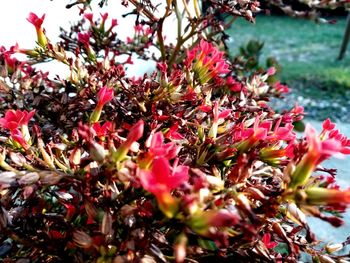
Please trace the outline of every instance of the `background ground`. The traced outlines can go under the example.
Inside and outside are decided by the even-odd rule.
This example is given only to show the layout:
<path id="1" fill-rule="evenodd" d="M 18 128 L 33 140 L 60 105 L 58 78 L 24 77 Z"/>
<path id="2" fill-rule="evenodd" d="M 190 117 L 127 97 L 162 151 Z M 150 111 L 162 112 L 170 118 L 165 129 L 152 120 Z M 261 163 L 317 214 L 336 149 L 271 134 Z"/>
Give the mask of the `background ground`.
<path id="1" fill-rule="evenodd" d="M 285 100 L 275 102 L 278 108 L 288 107 L 292 106 L 296 102 L 300 105 L 305 106 L 310 118 L 321 120 L 327 117 L 332 117 L 334 121 L 350 122 L 350 53 L 342 61 L 338 61 L 337 59 L 345 28 L 345 17 L 335 18 L 338 21 L 334 24 L 317 24 L 313 22 L 281 16 L 258 16 L 256 24 L 252 24 L 247 22 L 242 19 L 238 19 L 229 32 L 231 38 L 229 45 L 235 54 L 239 52 L 239 47 L 252 39 L 256 39 L 264 42 L 264 47 L 261 53 L 261 60 L 262 64 L 268 57 L 275 57 L 282 66 L 281 79 L 291 87 L 292 91 Z"/>

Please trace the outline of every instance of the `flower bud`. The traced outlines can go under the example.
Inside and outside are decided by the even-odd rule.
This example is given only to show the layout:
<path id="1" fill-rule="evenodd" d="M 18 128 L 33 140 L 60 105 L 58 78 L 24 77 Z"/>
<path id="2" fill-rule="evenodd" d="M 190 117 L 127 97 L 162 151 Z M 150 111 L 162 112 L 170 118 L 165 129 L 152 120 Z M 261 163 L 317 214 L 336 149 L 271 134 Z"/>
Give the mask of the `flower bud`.
<path id="1" fill-rule="evenodd" d="M 73 242 L 79 247 L 84 248 L 86 249 L 91 247 L 93 242 L 92 238 L 89 235 L 82 231 L 75 231 L 73 234 Z"/>
<path id="2" fill-rule="evenodd" d="M 106 155 L 106 151 L 103 146 L 96 142 L 93 142 L 90 147 L 90 155 L 93 160 L 98 162 L 102 162 L 105 159 Z"/>
<path id="3" fill-rule="evenodd" d="M 0 185 L 4 185 L 2 184 L 8 185 L 12 183 L 16 180 L 16 174 L 15 172 L 7 171 L 8 172 L 4 172 L 0 173 Z"/>
<path id="4" fill-rule="evenodd" d="M 206 176 L 206 179 L 210 186 L 209 189 L 210 187 L 213 191 L 213 193 L 215 193 L 220 191 L 224 189 L 224 181 L 217 177 L 213 176 Z"/>
<path id="5" fill-rule="evenodd" d="M 52 171 L 40 171 L 39 174 L 40 178 L 40 182 L 44 185 L 54 185 L 58 183 L 63 177 L 63 175 L 59 173 Z"/>
<path id="6" fill-rule="evenodd" d="M 26 159 L 25 158 L 22 154 L 13 152 L 10 152 L 9 155 L 11 159 L 11 161 L 15 163 L 17 165 L 21 167 L 26 163 Z"/>
<path id="7" fill-rule="evenodd" d="M 27 173 L 20 178 L 19 180 L 19 184 L 22 185 L 30 185 L 36 183 L 40 178 L 39 174 L 36 172 L 30 172 L 32 173 Z"/>
<path id="8" fill-rule="evenodd" d="M 110 213 L 106 212 L 103 217 L 101 227 L 101 233 L 105 235 L 109 235 L 113 233 L 112 225 L 113 223 L 112 217 Z"/>
<path id="9" fill-rule="evenodd" d="M 342 191 L 334 189 L 328 189 L 316 187 L 312 187 L 310 188 L 303 190 L 305 191 L 301 190 L 296 192 L 295 197 L 296 200 L 301 203 L 305 203 L 313 205 L 326 205 L 339 204 L 350 203 L 350 190 Z"/>
<path id="10" fill-rule="evenodd" d="M 325 247 L 325 248 L 328 254 L 329 253 L 334 253 L 342 249 L 343 249 L 344 245 L 342 244 L 327 244 Z"/>
<path id="11" fill-rule="evenodd" d="M 132 126 L 125 142 L 118 148 L 116 152 L 113 153 L 113 159 L 117 162 L 123 160 L 127 154 L 131 147 L 133 143 L 140 139 L 142 137 L 144 128 L 144 122 L 143 120 L 139 120 L 134 126 Z"/>
<path id="12" fill-rule="evenodd" d="M 188 239 L 185 234 L 181 233 L 176 239 L 175 241 L 175 245 L 174 250 L 175 262 L 178 263 L 184 262 L 184 261 L 186 257 L 186 247 L 188 240 Z"/>
<path id="13" fill-rule="evenodd" d="M 336 263 L 336 261 L 335 261 L 330 257 L 326 255 L 318 255 L 319 262 L 322 263 Z"/>

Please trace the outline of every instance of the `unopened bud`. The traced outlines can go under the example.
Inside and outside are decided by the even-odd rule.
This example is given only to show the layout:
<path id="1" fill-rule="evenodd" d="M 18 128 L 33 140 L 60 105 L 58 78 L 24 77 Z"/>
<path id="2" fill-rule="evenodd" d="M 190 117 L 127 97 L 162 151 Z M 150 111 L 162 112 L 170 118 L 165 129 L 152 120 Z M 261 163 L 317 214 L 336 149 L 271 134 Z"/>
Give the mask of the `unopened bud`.
<path id="1" fill-rule="evenodd" d="M 330 257 L 326 255 L 319 255 L 318 258 L 320 263 L 336 263 L 336 261 L 335 261 Z"/>
<path id="2" fill-rule="evenodd" d="M 13 162 L 17 165 L 21 167 L 22 166 L 26 163 L 26 159 L 25 158 L 22 154 L 18 153 L 10 152 L 9 155 L 11 159 L 12 163 Z"/>
<path id="3" fill-rule="evenodd" d="M 327 244 L 325 247 L 325 248 L 328 254 L 329 253 L 334 253 L 342 249 L 343 249 L 344 245 L 342 244 Z"/>
<path id="4" fill-rule="evenodd" d="M 185 234 L 182 233 L 176 238 L 174 250 L 175 257 L 175 261 L 178 263 L 184 262 L 184 261 L 186 257 L 186 247 L 188 240 Z"/>
<path id="5" fill-rule="evenodd" d="M 63 175 L 62 174 L 51 171 L 40 171 L 39 174 L 40 178 L 40 182 L 44 185 L 53 185 L 58 183 L 63 177 Z"/>
<path id="6" fill-rule="evenodd" d="M 79 165 L 81 161 L 81 149 L 77 147 L 72 151 L 72 152 L 69 159 L 71 163 L 75 165 Z"/>
<path id="7" fill-rule="evenodd" d="M 106 151 L 103 146 L 96 142 L 93 142 L 90 147 L 90 155 L 93 160 L 98 162 L 102 162 L 105 159 L 106 155 Z"/>
<path id="8" fill-rule="evenodd" d="M 110 213 L 106 212 L 104 214 L 101 226 L 101 233 L 105 235 L 109 235 L 112 234 L 113 231 L 112 226 L 113 220 L 112 222 L 112 217 Z"/>
<path id="9" fill-rule="evenodd" d="M 224 181 L 217 177 L 213 176 L 206 176 L 206 179 L 214 193 L 218 192 L 224 189 Z"/>
<path id="10" fill-rule="evenodd" d="M 323 205 L 327 205 L 345 203 L 350 203 L 350 190 L 340 191 L 341 190 L 332 189 L 328 189 L 316 187 L 312 187 L 305 190 L 306 197 L 307 197 L 306 201 L 308 204 Z"/>
<path id="11" fill-rule="evenodd" d="M 39 179 L 40 177 L 38 173 L 36 172 L 30 172 L 32 173 L 27 173 L 20 178 L 19 183 L 21 185 L 30 185 L 36 183 Z"/>
<path id="12" fill-rule="evenodd" d="M 4 172 L 0 173 L 0 185 L 4 184 L 6 185 L 10 184 L 16 180 L 16 174 L 15 172 L 7 171 L 8 172 Z"/>
<path id="13" fill-rule="evenodd" d="M 75 231 L 73 234 L 73 241 L 78 247 L 87 248 L 91 247 L 92 243 L 92 239 L 89 235 L 82 231 Z"/>

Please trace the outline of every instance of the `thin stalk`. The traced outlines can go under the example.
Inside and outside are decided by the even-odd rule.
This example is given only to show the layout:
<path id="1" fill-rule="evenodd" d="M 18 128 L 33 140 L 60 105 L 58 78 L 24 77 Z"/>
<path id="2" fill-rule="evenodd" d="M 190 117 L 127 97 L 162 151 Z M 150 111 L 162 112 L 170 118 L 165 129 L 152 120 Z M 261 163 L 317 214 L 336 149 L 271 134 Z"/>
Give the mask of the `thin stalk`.
<path id="1" fill-rule="evenodd" d="M 176 45 L 174 49 L 174 51 L 170 59 L 168 64 L 169 68 L 175 63 L 176 57 L 182 46 L 185 42 L 196 34 L 196 29 L 198 25 L 198 23 L 194 24 L 196 25 L 193 25 L 191 30 L 188 34 L 188 35 L 182 38 L 182 37 L 179 38 Z"/>
<path id="2" fill-rule="evenodd" d="M 163 24 L 164 20 L 163 18 L 158 21 L 157 36 L 162 60 L 165 61 L 166 57 L 166 55 L 164 41 L 162 33 L 163 29 Z"/>
<path id="3" fill-rule="evenodd" d="M 158 20 L 152 13 L 153 12 L 151 12 L 145 8 L 136 0 L 129 0 L 129 2 L 130 2 L 136 7 L 138 11 L 140 11 L 149 19 L 154 22 Z"/>
<path id="4" fill-rule="evenodd" d="M 197 0 L 193 0 L 194 7 L 197 18 L 198 18 L 202 15 L 201 14 L 198 2 Z"/>
<path id="5" fill-rule="evenodd" d="M 184 9 L 188 16 L 191 21 L 192 19 L 192 17 L 187 4 L 186 0 L 182 0 L 184 7 Z"/>

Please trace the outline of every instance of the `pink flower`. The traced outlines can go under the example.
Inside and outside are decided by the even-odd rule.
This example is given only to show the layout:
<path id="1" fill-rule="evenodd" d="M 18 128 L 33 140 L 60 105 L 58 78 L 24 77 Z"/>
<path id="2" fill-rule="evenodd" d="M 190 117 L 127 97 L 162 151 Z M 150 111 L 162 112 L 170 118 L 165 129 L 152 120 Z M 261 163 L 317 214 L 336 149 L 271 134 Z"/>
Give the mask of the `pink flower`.
<path id="1" fill-rule="evenodd" d="M 128 56 L 127 60 L 123 63 L 126 64 L 131 64 L 131 65 L 135 63 L 132 61 L 132 56 Z"/>
<path id="2" fill-rule="evenodd" d="M 84 14 L 84 18 L 85 18 L 91 22 L 89 23 L 93 23 L 93 14 L 91 13 L 86 13 Z"/>
<path id="3" fill-rule="evenodd" d="M 24 134 L 18 129 L 17 128 L 13 130 L 11 130 L 11 137 L 14 141 L 18 143 L 26 150 L 30 148 L 30 146 L 27 141 Z"/>
<path id="4" fill-rule="evenodd" d="M 231 110 L 227 109 L 220 112 L 219 111 L 219 105 L 218 101 L 215 101 L 213 109 L 213 117 L 212 126 L 209 132 L 209 137 L 216 139 L 219 122 L 220 120 L 224 120 L 226 118 L 231 114 Z"/>
<path id="5" fill-rule="evenodd" d="M 267 71 L 267 75 L 271 76 L 275 74 L 276 72 L 276 68 L 274 67 L 270 67 Z"/>
<path id="6" fill-rule="evenodd" d="M 329 118 L 327 118 L 323 123 L 323 129 L 326 131 L 332 131 L 335 127 L 336 126 L 334 122 L 333 124 Z"/>
<path id="7" fill-rule="evenodd" d="M 275 248 L 278 244 L 277 242 L 271 242 L 271 237 L 270 233 L 265 233 L 262 239 L 262 240 L 264 244 L 267 249 L 271 249 Z"/>
<path id="8" fill-rule="evenodd" d="M 164 143 L 163 144 L 164 138 L 162 132 L 156 132 L 152 137 L 149 151 L 153 157 L 164 157 L 169 160 L 174 159 L 180 150 L 180 147 L 175 144 L 174 142 Z"/>
<path id="9" fill-rule="evenodd" d="M 318 136 L 315 130 L 308 124 L 305 131 L 308 144 L 308 150 L 301 160 L 297 165 L 295 170 L 291 176 L 290 187 L 295 188 L 306 183 L 311 174 L 314 170 L 320 163 L 334 155 L 350 154 L 350 149 L 345 136 L 340 138 L 333 138 L 331 137 L 324 140 L 320 139 L 324 136 Z"/>
<path id="10" fill-rule="evenodd" d="M 128 44 L 134 43 L 132 42 L 134 41 L 133 38 L 127 37 L 126 42 Z"/>
<path id="11" fill-rule="evenodd" d="M 40 18 L 35 14 L 31 12 L 30 11 L 29 17 L 27 19 L 30 23 L 34 25 L 37 30 L 41 28 L 42 25 L 45 18 L 45 14 Z"/>
<path id="12" fill-rule="evenodd" d="M 78 41 L 83 44 L 85 45 L 89 45 L 90 41 L 90 33 L 80 33 L 79 31 L 78 36 Z"/>
<path id="13" fill-rule="evenodd" d="M 101 12 L 100 14 L 102 19 L 102 23 L 103 23 L 107 20 L 108 16 L 108 13 L 107 12 L 103 14 Z"/>
<path id="14" fill-rule="evenodd" d="M 0 118 L 0 126 L 11 131 L 18 128 L 18 127 L 27 126 L 30 120 L 33 116 L 35 114 L 35 110 L 28 112 L 25 110 L 23 111 L 19 110 L 13 111 L 15 110 L 8 110 L 3 118 Z"/>
<path id="15" fill-rule="evenodd" d="M 28 17 L 27 20 L 34 25 L 37 33 L 37 39 L 40 46 L 45 47 L 47 46 L 48 41 L 41 27 L 45 17 L 45 14 L 40 18 L 35 14 L 31 12 Z"/>
<path id="16" fill-rule="evenodd" d="M 143 30 L 143 26 L 140 24 L 136 25 L 135 24 L 134 29 L 136 33 L 141 33 Z"/>
<path id="17" fill-rule="evenodd" d="M 180 140 L 184 139 L 184 136 L 178 132 L 178 131 L 179 126 L 177 122 L 176 124 L 172 125 L 169 129 L 167 133 L 165 135 L 166 138 L 177 140 Z"/>
<path id="18" fill-rule="evenodd" d="M 114 154 L 114 158 L 116 162 L 117 162 L 124 159 L 130 149 L 132 145 L 133 144 L 143 136 L 144 126 L 144 122 L 143 120 L 139 120 L 136 124 L 132 126 L 128 135 L 125 141 L 120 146 Z"/>
<path id="19" fill-rule="evenodd" d="M 105 122 L 101 127 L 101 124 L 98 122 L 93 124 L 92 127 L 95 132 L 97 137 L 102 137 L 106 136 L 109 131 L 110 131 L 112 127 L 112 123 L 108 121 L 109 122 Z"/>
<path id="20" fill-rule="evenodd" d="M 163 193 L 168 193 L 172 190 L 176 188 L 185 182 L 189 179 L 188 173 L 189 167 L 180 165 L 180 166 L 171 167 L 167 158 L 161 157 L 157 158 L 153 161 L 151 170 L 140 170 L 139 177 L 142 185 L 144 189 L 154 194 L 157 198 L 162 198 Z"/>
<path id="21" fill-rule="evenodd" d="M 15 69 L 16 68 L 16 64 L 18 63 L 18 60 L 15 58 L 11 58 L 11 55 L 9 53 L 5 53 L 4 55 L 4 59 L 8 70 L 11 74 Z"/>
<path id="22" fill-rule="evenodd" d="M 289 87 L 286 85 L 281 84 L 280 82 L 276 82 L 274 85 L 275 90 L 279 93 L 288 93 L 289 91 Z"/>
<path id="23" fill-rule="evenodd" d="M 114 92 L 113 88 L 109 88 L 105 86 L 103 87 L 102 87 L 98 93 L 97 98 L 98 96 L 98 101 L 97 108 L 102 108 L 104 105 L 112 100 L 114 96 Z"/>
<path id="24" fill-rule="evenodd" d="M 221 74 L 225 74 L 230 72 L 229 67 L 229 63 L 228 65 L 223 57 L 224 53 L 225 52 L 221 52 L 210 43 L 202 39 L 199 45 L 190 51 L 187 52 L 187 59 L 185 60 L 185 64 L 188 68 L 192 68 L 198 75 L 199 79 L 202 84 L 207 82 L 211 79 Z M 193 61 L 194 65 L 192 67 Z"/>
<path id="25" fill-rule="evenodd" d="M 157 69 L 160 70 L 161 73 L 166 74 L 167 72 L 168 67 L 166 63 L 164 62 L 158 62 L 157 65 Z"/>
<path id="26" fill-rule="evenodd" d="M 144 128 L 144 122 L 143 120 L 139 120 L 136 124 L 132 126 L 126 140 L 124 144 L 130 145 L 134 142 L 135 142 L 141 138 L 143 134 Z"/>
<path id="27" fill-rule="evenodd" d="M 151 170 L 140 169 L 138 173 L 141 184 L 144 189 L 154 194 L 157 200 L 160 210 L 169 218 L 173 217 L 178 209 L 178 203 L 171 194 L 171 191 L 179 186 L 184 183 L 188 181 L 189 177 L 188 172 L 190 167 L 181 165 L 179 166 L 175 165 L 171 167 L 168 160 L 164 157 L 160 157 L 153 160 Z"/>
<path id="28" fill-rule="evenodd" d="M 111 25 L 108 31 L 111 31 L 114 27 L 118 25 L 118 20 L 116 19 L 112 19 L 111 21 Z"/>
<path id="29" fill-rule="evenodd" d="M 244 87 L 243 87 L 242 83 L 239 83 L 241 82 L 235 80 L 232 76 L 228 76 L 226 80 L 226 84 L 231 91 L 236 92 L 245 91 Z"/>
<path id="30" fill-rule="evenodd" d="M 242 152 L 246 151 L 256 145 L 260 140 L 264 140 L 267 136 L 268 132 L 270 131 L 272 126 L 272 122 L 268 121 L 267 121 L 260 123 L 260 116 L 256 116 L 255 123 L 254 121 L 254 126 L 251 128 L 244 128 L 242 123 L 241 127 L 234 132 L 234 136 L 233 136 L 235 141 L 239 142 L 237 149 Z"/>

